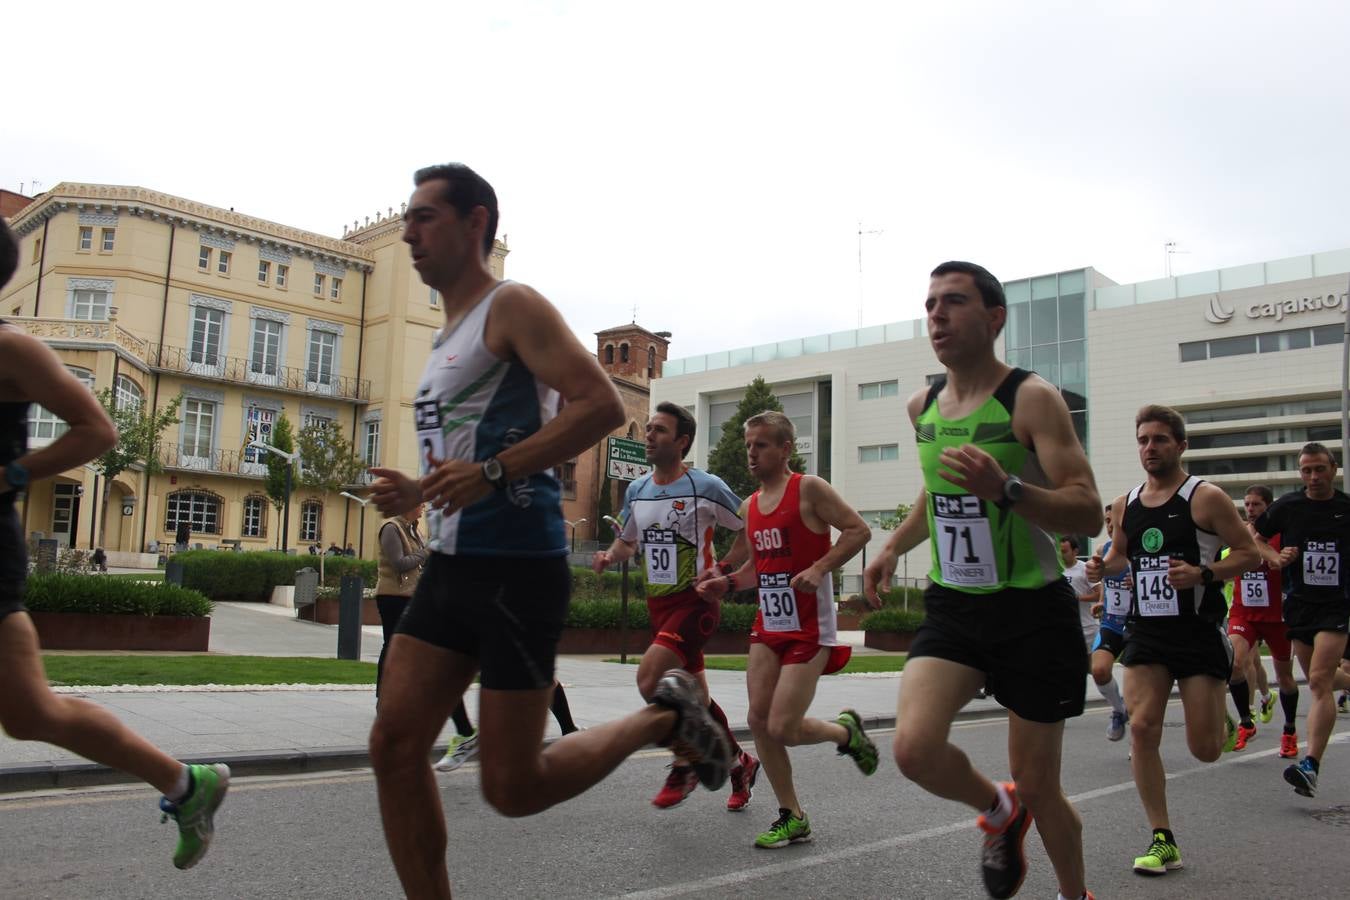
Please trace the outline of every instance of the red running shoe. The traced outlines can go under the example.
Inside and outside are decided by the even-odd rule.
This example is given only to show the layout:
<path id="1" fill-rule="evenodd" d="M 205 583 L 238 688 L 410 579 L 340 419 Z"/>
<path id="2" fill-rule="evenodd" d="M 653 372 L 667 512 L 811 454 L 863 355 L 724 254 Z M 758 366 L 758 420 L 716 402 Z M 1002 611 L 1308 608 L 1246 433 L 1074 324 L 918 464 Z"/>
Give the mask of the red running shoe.
<path id="1" fill-rule="evenodd" d="M 1251 738 L 1255 737 L 1257 730 L 1255 725 L 1249 727 L 1238 724 L 1236 740 L 1234 747 L 1234 751 L 1240 751 L 1244 749 Z"/>
<path id="2" fill-rule="evenodd" d="M 735 766 L 730 773 L 732 791 L 727 800 L 726 808 L 730 811 L 741 811 L 747 807 L 751 798 L 751 790 L 755 783 L 761 762 L 742 750 Z"/>
<path id="3" fill-rule="evenodd" d="M 1286 732 L 1282 734 L 1279 754 L 1279 758 L 1292 759 L 1298 758 L 1298 738 L 1296 733 Z"/>
<path id="4" fill-rule="evenodd" d="M 663 809 L 673 808 L 678 805 L 694 790 L 698 783 L 698 778 L 691 765 L 672 765 L 668 776 L 663 787 L 651 801 L 654 806 Z"/>

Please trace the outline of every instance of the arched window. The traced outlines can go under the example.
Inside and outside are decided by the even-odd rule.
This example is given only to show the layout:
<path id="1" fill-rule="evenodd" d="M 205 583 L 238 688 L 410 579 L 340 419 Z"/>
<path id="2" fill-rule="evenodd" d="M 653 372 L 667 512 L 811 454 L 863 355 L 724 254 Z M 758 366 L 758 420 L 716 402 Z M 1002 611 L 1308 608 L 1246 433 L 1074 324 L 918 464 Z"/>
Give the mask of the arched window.
<path id="1" fill-rule="evenodd" d="M 300 540 L 313 542 L 321 540 L 321 527 L 323 507 L 322 502 L 310 500 L 303 503 L 301 509 Z"/>
<path id="2" fill-rule="evenodd" d="M 218 495 L 204 490 L 185 490 L 171 493 L 167 496 L 166 508 L 165 533 L 174 533 L 179 523 L 186 521 L 193 532 L 208 534 L 221 534 L 221 514 L 222 498 Z"/>
<path id="3" fill-rule="evenodd" d="M 30 440 L 48 442 L 59 437 L 68 430 L 68 425 L 55 414 L 35 402 L 29 408 L 28 428 Z M 90 390 L 94 390 L 94 376 L 91 370 L 72 366 L 66 366 L 70 373 Z"/>
<path id="4" fill-rule="evenodd" d="M 656 355 L 654 346 L 649 346 L 647 352 L 647 375 L 649 379 L 655 377 L 655 367 Z"/>
<path id="5" fill-rule="evenodd" d="M 243 504 L 243 520 L 241 536 L 246 537 L 262 538 L 266 537 L 266 512 L 269 502 L 267 497 L 255 494 L 245 497 Z"/>
<path id="6" fill-rule="evenodd" d="M 115 392 L 117 409 L 133 409 L 138 410 L 142 407 L 144 395 L 140 386 L 126 375 L 118 374 L 115 384 Z"/>
<path id="7" fill-rule="evenodd" d="M 620 360 L 623 364 L 629 362 L 629 346 L 626 342 L 620 345 Z"/>
<path id="8" fill-rule="evenodd" d="M 604 353 L 603 360 L 605 365 L 612 365 L 614 362 L 614 346 L 611 344 L 607 344 L 604 349 Z"/>

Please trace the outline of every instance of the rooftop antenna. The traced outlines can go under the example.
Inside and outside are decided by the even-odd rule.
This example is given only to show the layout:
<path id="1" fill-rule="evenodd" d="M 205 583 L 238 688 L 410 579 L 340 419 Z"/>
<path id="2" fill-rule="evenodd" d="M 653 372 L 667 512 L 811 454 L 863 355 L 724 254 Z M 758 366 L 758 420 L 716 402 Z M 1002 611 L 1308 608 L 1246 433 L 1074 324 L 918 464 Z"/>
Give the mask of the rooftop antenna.
<path id="1" fill-rule="evenodd" d="M 858 260 L 858 326 L 863 327 L 864 318 L 863 258 L 862 248 L 864 235 L 879 235 L 884 233 L 884 229 L 874 229 L 864 230 L 860 219 L 857 232 L 858 240 L 857 246 Z"/>
<path id="2" fill-rule="evenodd" d="M 1180 254 L 1189 254 L 1191 251 L 1184 251 L 1177 249 L 1177 241 L 1166 241 L 1163 246 L 1164 251 L 1165 271 L 1165 277 L 1173 277 L 1172 256 Z"/>

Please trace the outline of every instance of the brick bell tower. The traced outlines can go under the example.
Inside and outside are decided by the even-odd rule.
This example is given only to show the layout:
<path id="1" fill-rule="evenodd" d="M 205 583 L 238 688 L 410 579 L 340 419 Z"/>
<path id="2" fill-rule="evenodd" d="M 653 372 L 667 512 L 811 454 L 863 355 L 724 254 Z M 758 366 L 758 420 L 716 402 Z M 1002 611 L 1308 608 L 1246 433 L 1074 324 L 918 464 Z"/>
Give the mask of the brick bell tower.
<path id="1" fill-rule="evenodd" d="M 663 364 L 667 357 L 670 332 L 651 332 L 634 323 L 597 332 L 597 356 L 602 366 L 610 376 L 647 389 L 652 379 L 661 377 Z"/>

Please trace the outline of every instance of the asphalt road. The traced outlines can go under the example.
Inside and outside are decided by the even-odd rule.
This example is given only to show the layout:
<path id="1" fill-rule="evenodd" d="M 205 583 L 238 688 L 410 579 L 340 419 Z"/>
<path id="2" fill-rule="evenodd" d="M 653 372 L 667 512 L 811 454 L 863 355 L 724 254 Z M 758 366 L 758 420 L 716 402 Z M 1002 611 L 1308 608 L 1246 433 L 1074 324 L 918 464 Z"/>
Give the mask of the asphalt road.
<path id="1" fill-rule="evenodd" d="M 449 825 L 451 880 L 459 897 L 561 898 L 656 897 L 819 898 L 878 897 L 979 898 L 978 837 L 970 812 L 927 795 L 901 778 L 885 753 L 879 773 L 867 780 L 829 747 L 793 750 L 797 782 L 816 836 L 815 842 L 776 851 L 756 850 L 750 842 L 776 815 L 767 780 L 761 778 L 748 812 L 727 813 L 721 796 L 699 790 L 677 809 L 658 812 L 647 803 L 665 775 L 665 753 L 641 752 L 584 796 L 535 817 L 510 821 L 492 812 L 479 797 L 476 764 L 439 778 Z M 0 797 L 0 896 L 20 898 L 308 898 L 401 896 L 379 828 L 373 781 L 368 771 L 310 776 L 238 779 L 219 815 L 217 841 L 202 865 L 185 874 L 171 868 L 172 824 L 159 824 L 152 792 L 127 785 Z M 1097 710 L 1070 723 L 1066 733 L 1065 785 L 1084 821 L 1089 888 L 1100 898 L 1344 897 L 1350 876 L 1350 751 L 1338 740 L 1328 749 L 1320 796 L 1300 799 L 1282 782 L 1276 728 L 1266 726 L 1246 751 L 1205 766 L 1187 756 L 1180 727 L 1169 728 L 1163 743 L 1173 821 L 1186 868 L 1151 881 L 1132 874 L 1129 862 L 1146 847 L 1149 836 L 1130 777 L 1126 743 L 1108 744 L 1103 737 L 1105 714 Z M 997 716 L 956 726 L 953 737 L 990 776 L 1006 777 L 1006 722 Z M 1053 899 L 1057 886 L 1034 830 L 1027 845 L 1032 869 L 1020 896 Z M 1170 724 L 1179 726 L 1179 706 L 1173 704 Z"/>

